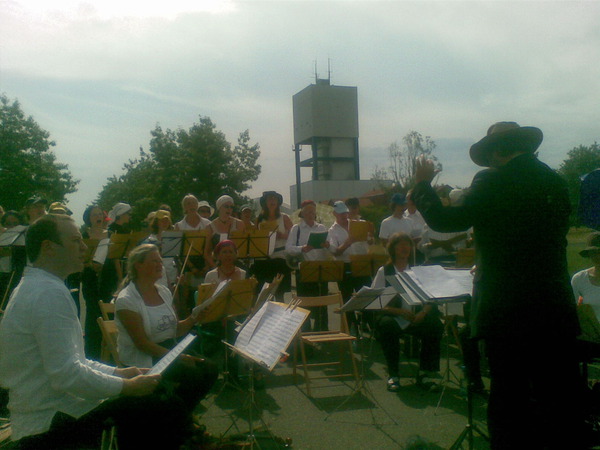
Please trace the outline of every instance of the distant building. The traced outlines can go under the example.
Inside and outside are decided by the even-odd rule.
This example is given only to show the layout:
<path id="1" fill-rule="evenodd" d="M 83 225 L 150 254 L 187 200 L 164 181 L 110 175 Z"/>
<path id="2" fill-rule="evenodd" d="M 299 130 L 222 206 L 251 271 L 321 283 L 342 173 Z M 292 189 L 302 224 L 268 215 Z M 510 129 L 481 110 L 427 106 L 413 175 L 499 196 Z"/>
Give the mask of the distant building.
<path id="1" fill-rule="evenodd" d="M 383 184 L 392 183 L 379 180 L 360 180 L 358 108 L 357 87 L 331 85 L 329 79 L 316 79 L 316 83 L 308 86 L 293 96 L 294 139 L 296 160 L 296 184 L 290 187 L 291 208 L 295 210 L 303 199 L 312 199 L 316 201 L 353 197 L 359 197 L 368 192 L 380 188 Z M 310 181 L 300 182 L 300 167 L 312 167 L 312 177 Z M 301 146 L 309 146 L 310 157 L 300 161 Z"/>

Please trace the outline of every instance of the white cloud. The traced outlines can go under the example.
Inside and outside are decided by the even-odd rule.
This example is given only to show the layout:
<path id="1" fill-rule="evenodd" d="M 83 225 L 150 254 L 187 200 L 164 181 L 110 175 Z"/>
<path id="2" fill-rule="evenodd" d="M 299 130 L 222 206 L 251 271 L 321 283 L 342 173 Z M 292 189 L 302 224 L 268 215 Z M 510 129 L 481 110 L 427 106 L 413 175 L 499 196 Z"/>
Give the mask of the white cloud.
<path id="1" fill-rule="evenodd" d="M 474 170 L 466 155 L 468 145 L 481 137 L 491 123 L 504 119 L 541 127 L 547 135 L 540 155 L 556 167 L 573 146 L 600 140 L 596 123 L 600 113 L 597 101 L 600 91 L 600 28 L 600 2 L 272 2 L 246 1 L 149 3 L 138 9 L 130 2 L 23 2 L 0 0 L 0 90 L 17 99 L 53 137 L 75 176 L 87 178 L 73 199 L 93 199 L 105 178 L 119 171 L 125 159 L 136 156 L 139 145 L 147 147 L 150 131 L 158 121 L 164 128 L 190 127 L 199 115 L 209 115 L 231 142 L 248 127 L 252 140 L 261 143 L 263 172 L 252 193 L 272 187 L 287 195 L 293 173 L 291 96 L 314 81 L 314 60 L 322 77 L 327 75 L 327 58 L 331 58 L 333 84 L 358 86 L 362 176 L 370 176 L 369 166 L 381 159 L 381 150 L 413 129 L 438 141 L 440 156 L 451 155 L 446 172 L 448 177 L 463 175 L 467 166 Z M 93 182 L 88 183 L 89 165 L 96 152 L 105 156 L 95 169 Z M 465 145 L 461 154 L 455 144 Z"/>

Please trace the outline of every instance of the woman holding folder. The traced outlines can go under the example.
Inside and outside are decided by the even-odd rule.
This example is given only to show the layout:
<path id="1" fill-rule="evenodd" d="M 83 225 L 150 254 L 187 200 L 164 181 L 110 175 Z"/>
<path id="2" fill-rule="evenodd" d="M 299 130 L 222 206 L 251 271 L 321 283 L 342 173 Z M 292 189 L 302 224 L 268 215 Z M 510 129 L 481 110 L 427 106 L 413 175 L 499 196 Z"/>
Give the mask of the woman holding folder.
<path id="1" fill-rule="evenodd" d="M 406 333 L 418 337 L 421 341 L 419 368 L 419 374 L 417 378 L 417 384 L 426 390 L 435 391 L 439 387 L 433 380 L 439 377 L 441 349 L 441 341 L 443 333 L 443 326 L 437 306 L 429 304 L 423 306 L 414 311 L 403 305 L 400 297 L 396 296 L 383 310 L 376 326 L 376 335 L 385 357 L 389 375 L 387 386 L 388 391 L 396 392 L 400 389 L 399 372 L 400 337 Z M 379 269 L 373 281 L 372 288 L 380 288 L 389 286 L 384 277 L 393 276 L 408 269 L 414 248 L 414 241 L 407 233 L 399 232 L 389 237 L 387 249 L 390 260 L 389 263 Z"/>

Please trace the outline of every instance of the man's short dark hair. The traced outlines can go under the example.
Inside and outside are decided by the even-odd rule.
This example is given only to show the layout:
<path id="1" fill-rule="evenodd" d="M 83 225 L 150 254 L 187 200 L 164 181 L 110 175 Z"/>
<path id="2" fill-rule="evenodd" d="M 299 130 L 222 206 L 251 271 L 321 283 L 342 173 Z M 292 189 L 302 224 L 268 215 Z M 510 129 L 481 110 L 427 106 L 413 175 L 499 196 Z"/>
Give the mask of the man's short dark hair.
<path id="1" fill-rule="evenodd" d="M 49 240 L 58 244 L 62 244 L 58 224 L 60 222 L 69 221 L 73 222 L 73 220 L 70 216 L 53 214 L 48 214 L 36 220 L 32 225 L 29 226 L 26 235 L 26 251 L 28 259 L 33 263 L 37 260 L 40 254 L 43 241 Z"/>

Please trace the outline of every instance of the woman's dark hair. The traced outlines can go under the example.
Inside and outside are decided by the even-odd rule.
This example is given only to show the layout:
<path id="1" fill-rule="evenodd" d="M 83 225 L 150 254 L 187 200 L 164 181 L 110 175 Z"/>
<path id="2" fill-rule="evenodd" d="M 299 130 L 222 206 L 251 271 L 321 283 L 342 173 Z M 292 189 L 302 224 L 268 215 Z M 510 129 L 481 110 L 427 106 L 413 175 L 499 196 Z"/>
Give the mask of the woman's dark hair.
<path id="1" fill-rule="evenodd" d="M 257 218 L 257 223 L 260 223 L 264 221 L 268 221 L 269 219 L 269 211 L 267 210 L 263 209 Z M 275 214 L 275 218 L 278 219 L 281 215 L 279 207 L 277 207 Z"/>
<path id="2" fill-rule="evenodd" d="M 267 194 L 265 197 L 265 201 L 261 202 L 262 206 L 261 213 L 258 215 L 257 220 L 257 224 L 262 222 L 263 221 L 268 221 L 269 219 L 269 210 L 267 204 L 267 199 L 271 196 L 276 198 L 277 200 L 277 195 L 273 194 Z M 280 205 L 279 202 L 275 210 L 275 218 L 278 219 L 281 215 L 280 209 Z"/>
<path id="3" fill-rule="evenodd" d="M 393 265 L 396 261 L 395 248 L 400 242 L 406 242 L 410 244 L 411 250 L 411 256 L 414 251 L 414 242 L 412 238 L 407 234 L 403 232 L 399 232 L 392 235 L 389 240 L 387 246 L 387 250 L 390 261 Z"/>
<path id="4" fill-rule="evenodd" d="M 17 211 L 13 210 L 10 210 L 5 212 L 0 221 L 0 224 L 5 227 L 8 217 L 12 216 L 16 218 L 21 226 L 23 223 L 23 219 L 21 215 Z"/>
<path id="5" fill-rule="evenodd" d="M 83 220 L 85 225 L 89 227 L 91 227 L 91 219 L 90 219 L 93 209 L 96 208 L 100 209 L 102 212 L 102 208 L 96 204 L 92 204 L 86 208 L 83 214 Z"/>

